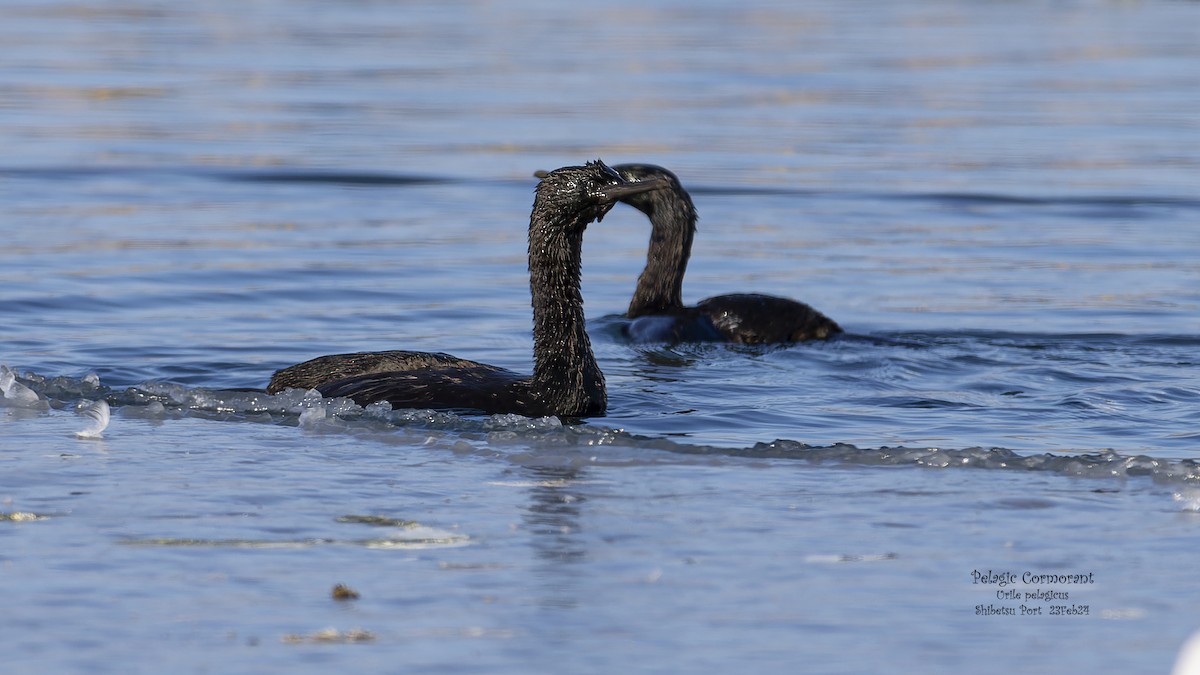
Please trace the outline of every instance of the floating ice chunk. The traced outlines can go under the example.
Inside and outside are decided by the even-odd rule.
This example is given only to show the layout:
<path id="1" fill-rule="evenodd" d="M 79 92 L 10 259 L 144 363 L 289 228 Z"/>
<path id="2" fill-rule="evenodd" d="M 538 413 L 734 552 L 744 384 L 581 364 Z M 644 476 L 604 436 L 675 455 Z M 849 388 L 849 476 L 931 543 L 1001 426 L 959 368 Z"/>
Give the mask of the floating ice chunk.
<path id="1" fill-rule="evenodd" d="M 89 420 L 88 426 L 75 434 L 79 439 L 97 439 L 102 437 L 102 433 L 107 427 L 110 421 L 110 408 L 107 402 L 102 399 L 94 402 L 85 400 L 79 403 L 77 410 L 81 415 Z"/>
<path id="2" fill-rule="evenodd" d="M 562 429 L 563 425 L 560 419 L 552 416 L 540 417 L 528 417 L 513 413 L 491 415 L 489 419 L 490 424 L 486 426 L 500 430 L 555 430 Z"/>
<path id="3" fill-rule="evenodd" d="M 146 382 L 136 386 L 133 390 L 140 393 L 148 399 L 164 401 L 173 405 L 188 407 L 190 405 L 188 388 L 182 385 L 163 382 Z"/>
<path id="4" fill-rule="evenodd" d="M 15 373 L 6 366 L 0 364 L 0 396 L 6 405 L 17 407 L 35 407 L 40 401 L 38 394 L 28 387 L 17 381 Z"/>
<path id="5" fill-rule="evenodd" d="M 277 409 L 298 412 L 298 406 L 305 405 L 305 402 L 311 400 L 321 400 L 320 392 L 314 389 L 308 390 L 304 390 L 296 388 L 289 388 L 281 392 L 272 395 L 268 395 L 268 398 Z"/>
<path id="6" fill-rule="evenodd" d="M 316 427 L 325 421 L 327 417 L 327 410 L 322 407 L 311 407 L 300 412 L 298 423 L 301 428 L 312 428 Z"/>
<path id="7" fill-rule="evenodd" d="M 326 409 L 328 415 L 332 417 L 353 417 L 362 413 L 362 408 L 349 398 L 337 397 L 338 398 L 328 399 L 328 403 Z"/>
<path id="8" fill-rule="evenodd" d="M 364 409 L 364 416 L 368 418 L 386 421 L 390 420 L 393 410 L 391 404 L 387 401 L 380 401 L 368 405 Z"/>

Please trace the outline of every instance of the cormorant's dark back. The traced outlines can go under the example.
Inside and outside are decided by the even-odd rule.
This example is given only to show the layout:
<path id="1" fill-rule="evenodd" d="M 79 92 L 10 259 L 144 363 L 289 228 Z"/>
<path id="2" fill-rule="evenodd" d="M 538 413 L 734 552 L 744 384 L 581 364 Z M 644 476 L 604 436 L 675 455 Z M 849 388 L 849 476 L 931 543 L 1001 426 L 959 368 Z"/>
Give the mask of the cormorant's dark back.
<path id="1" fill-rule="evenodd" d="M 682 286 L 696 229 L 697 213 L 690 196 L 673 173 L 662 167 L 648 164 L 620 164 L 612 167 L 628 181 L 664 180 L 664 186 L 658 189 L 624 196 L 619 200 L 645 213 L 653 224 L 646 265 L 640 276 L 626 316 L 632 320 L 627 329 L 628 336 L 640 341 L 727 341 L 750 344 L 791 342 L 826 339 L 842 331 L 838 324 L 807 304 L 784 298 L 759 294 L 731 294 L 708 298 L 692 307 L 683 306 Z"/>
<path id="2" fill-rule="evenodd" d="M 658 176 L 643 182 L 628 181 L 599 160 L 580 166 L 564 167 L 546 174 L 536 188 L 529 228 L 529 266 L 533 313 L 534 374 L 526 378 L 511 371 L 442 354 L 401 351 L 369 352 L 323 356 L 276 372 L 266 390 L 272 394 L 291 387 L 319 390 L 324 397 L 348 396 L 361 405 L 388 400 L 395 408 L 463 409 L 488 413 L 516 413 L 531 416 L 585 417 L 605 414 L 607 402 L 604 378 L 594 357 L 587 333 L 580 286 L 582 236 L 587 225 L 602 218 L 619 199 L 665 186 L 666 181 Z"/>

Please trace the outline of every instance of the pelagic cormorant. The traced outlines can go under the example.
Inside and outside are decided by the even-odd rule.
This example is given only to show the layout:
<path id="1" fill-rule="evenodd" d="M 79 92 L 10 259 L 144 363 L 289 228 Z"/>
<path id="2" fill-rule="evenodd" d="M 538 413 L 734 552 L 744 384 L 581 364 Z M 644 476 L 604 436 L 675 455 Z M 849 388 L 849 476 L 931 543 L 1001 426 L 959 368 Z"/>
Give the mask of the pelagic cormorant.
<path id="1" fill-rule="evenodd" d="M 628 181 L 599 160 L 580 166 L 564 167 L 546 174 L 536 187 L 529 228 L 529 266 L 533 313 L 534 371 L 530 378 L 508 370 L 439 353 L 400 351 L 370 352 L 324 356 L 276 372 L 266 390 L 272 394 L 290 387 L 317 389 L 325 397 L 346 396 L 363 406 L 379 401 L 388 401 L 396 408 L 467 409 L 488 413 L 517 413 L 530 416 L 584 417 L 605 414 L 607 401 L 604 377 L 594 358 L 587 333 L 580 286 L 582 236 L 588 223 L 601 220 L 619 199 L 664 186 L 665 180 L 657 176 L 643 182 Z"/>
<path id="2" fill-rule="evenodd" d="M 666 181 L 661 189 L 623 196 L 620 200 L 648 215 L 653 227 L 648 249 L 646 266 L 640 276 L 626 316 L 632 320 L 626 330 L 630 337 L 639 341 L 727 341 L 749 344 L 782 343 L 826 339 L 842 331 L 838 324 L 807 304 L 785 298 L 759 294 L 732 294 L 710 297 L 691 307 L 683 306 L 682 286 L 696 229 L 697 213 L 690 196 L 673 173 L 663 167 L 646 164 L 621 164 L 612 166 L 627 181 L 643 181 L 657 178 Z"/>

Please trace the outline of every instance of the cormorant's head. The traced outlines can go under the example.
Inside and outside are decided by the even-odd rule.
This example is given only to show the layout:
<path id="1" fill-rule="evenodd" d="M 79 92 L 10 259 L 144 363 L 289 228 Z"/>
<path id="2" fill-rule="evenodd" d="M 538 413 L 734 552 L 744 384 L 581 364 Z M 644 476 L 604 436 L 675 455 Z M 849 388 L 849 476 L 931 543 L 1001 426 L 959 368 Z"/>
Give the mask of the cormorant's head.
<path id="1" fill-rule="evenodd" d="M 667 179 L 670 183 L 669 187 L 673 189 L 680 189 L 681 185 L 676 175 L 667 169 L 658 165 L 637 163 L 615 164 L 611 168 L 628 181 L 639 181 L 661 177 Z"/>
<path id="2" fill-rule="evenodd" d="M 676 175 L 663 167 L 650 164 L 631 163 L 615 165 L 611 168 L 628 181 L 643 181 L 659 179 L 664 181 L 664 189 L 651 192 L 645 192 L 627 196 L 619 200 L 652 217 L 656 210 L 665 206 L 675 206 L 677 211 L 685 211 L 688 216 L 695 217 L 695 210 L 689 194 L 685 191 Z"/>
<path id="3" fill-rule="evenodd" d="M 598 221 L 619 201 L 624 201 L 636 195 L 668 186 L 668 179 L 662 176 L 649 176 L 644 180 L 626 178 L 599 160 L 580 166 L 570 166 L 535 174 L 542 179 L 536 189 L 539 202 L 544 202 L 543 206 L 562 211 L 570 211 L 581 217 L 583 223 Z"/>

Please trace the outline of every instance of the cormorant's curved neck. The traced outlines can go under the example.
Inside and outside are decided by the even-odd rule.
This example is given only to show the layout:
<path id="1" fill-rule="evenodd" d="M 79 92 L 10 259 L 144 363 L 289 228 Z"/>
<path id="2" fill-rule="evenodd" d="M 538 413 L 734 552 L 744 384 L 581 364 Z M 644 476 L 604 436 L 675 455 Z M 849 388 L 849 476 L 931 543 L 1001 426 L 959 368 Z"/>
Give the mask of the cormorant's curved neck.
<path id="1" fill-rule="evenodd" d="M 640 276 L 627 313 L 629 318 L 666 312 L 683 307 L 682 286 L 696 229 L 697 214 L 689 196 L 680 189 L 660 189 L 643 196 L 649 208 L 642 208 L 652 223 L 652 232 L 647 254 L 646 266 Z"/>
<path id="2" fill-rule="evenodd" d="M 534 372 L 531 383 L 534 394 L 558 414 L 583 416 L 604 413 L 607 401 L 603 375 L 594 357 L 586 330 L 581 288 L 581 253 L 583 233 L 591 217 L 573 210 L 568 213 L 553 208 L 539 190 L 531 217 L 529 233 L 529 266 L 533 313 Z"/>

